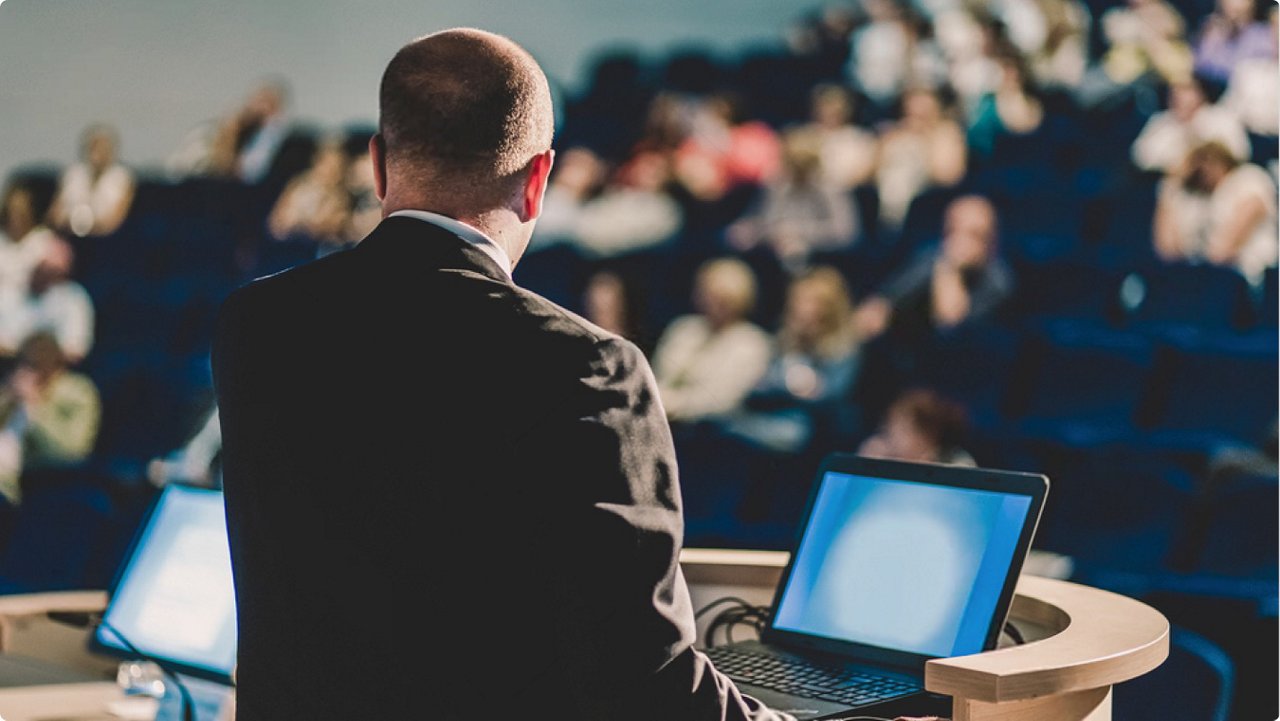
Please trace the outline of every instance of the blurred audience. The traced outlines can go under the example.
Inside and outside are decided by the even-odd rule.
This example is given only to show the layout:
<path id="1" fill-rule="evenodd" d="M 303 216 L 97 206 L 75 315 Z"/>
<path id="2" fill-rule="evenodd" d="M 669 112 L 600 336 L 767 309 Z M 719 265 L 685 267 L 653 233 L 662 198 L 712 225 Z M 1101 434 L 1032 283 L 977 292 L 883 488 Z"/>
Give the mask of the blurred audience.
<path id="1" fill-rule="evenodd" d="M 19 364 L 0 389 L 0 494 L 14 504 L 21 502 L 23 477 L 35 473 L 58 470 L 79 465 L 88 459 L 98 434 L 101 410 L 97 389 L 88 377 L 69 371 L 65 357 L 53 334 L 38 332 L 26 340 L 21 349 Z"/>
<path id="2" fill-rule="evenodd" d="M 1179 12 L 1166 0 L 1129 0 L 1125 4 L 1110 8 L 1100 17 L 1103 33 L 1108 47 L 1100 63 L 1097 79 L 1110 85 L 1110 91 L 1122 90 L 1125 85 L 1137 82 L 1145 76 L 1153 75 L 1167 82 L 1189 77 L 1193 64 L 1192 52 L 1185 39 L 1185 21 Z"/>
<path id="3" fill-rule="evenodd" d="M 591 150 L 581 147 L 574 147 L 559 151 L 543 202 L 542 213 L 535 228 L 530 248 L 534 250 L 561 242 L 572 242 L 576 236 L 576 226 L 582 206 L 601 189 L 606 170 L 603 161 Z"/>
<path id="4" fill-rule="evenodd" d="M 41 260 L 47 256 L 50 245 L 57 241 L 57 235 L 40 223 L 35 193 L 29 185 L 15 182 L 9 184 L 0 202 L 0 305 L 11 307 L 25 298 L 32 273 Z"/>
<path id="5" fill-rule="evenodd" d="M 688 136 L 675 152 L 675 176 L 692 196 L 703 201 L 717 201 L 732 189 L 742 185 L 760 185 L 773 178 L 780 168 L 780 145 L 776 132 L 765 123 L 744 118 L 739 99 L 729 93 L 719 93 L 708 98 L 701 104 L 693 118 Z"/>
<path id="6" fill-rule="evenodd" d="M 812 440 L 824 421 L 830 424 L 832 432 L 850 431 L 850 397 L 859 366 L 860 356 L 851 324 L 851 300 L 844 277 L 832 267 L 817 267 L 794 280 L 788 288 L 782 323 L 775 341 L 773 356 L 763 377 L 746 400 L 745 410 L 727 418 L 724 427 L 728 433 L 771 451 L 791 453 L 803 450 Z"/>
<path id="7" fill-rule="evenodd" d="M 914 389 L 905 392 L 892 403 L 876 433 L 863 442 L 858 450 L 859 455 L 896 460 L 970 466 L 976 466 L 974 459 L 963 449 L 962 445 L 968 433 L 968 418 L 963 406 L 942 397 L 932 390 Z"/>
<path id="8" fill-rule="evenodd" d="M 364 154 L 351 159 L 348 167 L 346 183 L 351 196 L 351 208 L 348 221 L 343 233 L 347 246 L 357 243 L 367 236 L 382 221 L 382 204 L 376 194 L 374 174 L 371 160 Z"/>
<path id="9" fill-rule="evenodd" d="M 672 239 L 680 228 L 682 221 L 682 209 L 666 190 L 672 179 L 670 160 L 658 152 L 641 152 L 632 157 L 598 195 L 580 204 L 568 239 L 589 257 L 610 257 L 653 247 Z"/>
<path id="10" fill-rule="evenodd" d="M 699 268 L 695 283 L 693 301 L 697 313 L 676 318 L 661 335 L 653 357 L 653 366 L 666 413 L 673 422 L 697 421 L 736 410 L 763 376 L 770 360 L 771 344 L 768 335 L 745 318 L 756 302 L 756 280 L 749 266 L 740 260 L 724 258 L 707 262 Z"/>
<path id="11" fill-rule="evenodd" d="M 1224 86 L 1230 79 L 1232 72 L 1240 62 L 1253 59 L 1274 60 L 1278 50 L 1274 31 L 1263 18 L 1268 9 L 1274 12 L 1275 3 L 1258 0 L 1218 0 L 1215 12 L 1208 16 L 1201 27 L 1195 49 L 1195 71 Z"/>
<path id="12" fill-rule="evenodd" d="M 874 173 L 876 159 L 877 141 L 874 134 L 854 124 L 856 107 L 852 93 L 842 86 L 833 84 L 822 84 L 813 89 L 810 122 L 791 132 L 791 136 L 813 135 L 812 142 L 816 143 L 822 178 L 837 189 L 849 190 L 868 182 Z"/>
<path id="13" fill-rule="evenodd" d="M 268 225 L 272 236 L 280 241 L 299 236 L 330 246 L 339 246 L 346 242 L 352 199 L 347 184 L 348 158 L 338 143 L 326 142 L 317 149 L 311 167 L 289 182 L 270 213 Z"/>
<path id="14" fill-rule="evenodd" d="M 922 88 L 915 88 L 907 91 L 902 98 L 902 118 L 884 130 L 881 136 L 876 173 L 876 182 L 880 204 L 879 219 L 888 228 L 900 228 L 912 201 L 927 188 L 951 186 L 959 182 L 965 174 L 967 162 L 965 136 L 958 123 L 948 116 L 937 92 Z"/>
<path id="15" fill-rule="evenodd" d="M 993 155 L 1001 138 L 1007 136 L 1027 136 L 1037 132 L 1045 118 L 1044 108 L 1031 78 L 1019 57 L 1010 53 L 999 57 L 1000 78 L 995 91 L 982 97 L 974 110 L 967 137 L 968 145 L 973 155 L 980 158 L 988 158 Z"/>
<path id="16" fill-rule="evenodd" d="M 989 316 L 1013 291 L 1012 273 L 997 253 L 997 219 L 995 209 L 987 199 L 979 196 L 965 196 L 954 201 L 947 207 L 941 243 L 923 251 L 901 271 L 891 278 L 874 294 L 859 305 L 854 316 L 854 325 L 863 340 L 871 339 L 891 329 L 907 340 L 920 340 L 937 330 L 946 330 L 967 322 Z"/>
<path id="17" fill-rule="evenodd" d="M 207 175 L 237 178 L 247 183 L 255 184 L 265 179 L 289 129 L 287 113 L 288 87 L 282 80 L 268 80 L 255 88 L 240 108 L 225 118 L 193 130 L 167 162 L 171 173 L 178 176 Z"/>
<path id="18" fill-rule="evenodd" d="M 853 244 L 859 232 L 858 211 L 851 194 L 845 189 L 829 180 L 822 172 L 822 146 L 815 135 L 801 131 L 791 131 L 784 136 L 783 172 L 767 185 L 760 208 L 754 213 L 736 222 L 727 229 L 727 239 L 736 250 L 745 251 L 761 244 L 768 245 L 784 267 L 795 273 L 807 267 L 810 255 L 815 251 L 838 249 Z"/>
<path id="19" fill-rule="evenodd" d="M 1154 221 L 1155 250 L 1165 261 L 1190 260 L 1237 268 L 1251 283 L 1260 284 L 1266 269 L 1277 262 L 1277 210 L 1275 182 L 1265 170 L 1251 163 L 1242 162 L 1223 144 L 1212 141 L 1194 148 L 1180 168 L 1162 183 Z"/>
<path id="20" fill-rule="evenodd" d="M 62 176 L 55 199 L 49 213 L 49 223 L 53 228 L 79 236 L 99 236 L 111 234 L 124 222 L 132 203 L 135 189 L 135 182 L 132 172 L 118 162 L 118 135 L 114 129 L 105 125 L 92 125 L 82 134 L 80 161 L 67 169 Z"/>
<path id="21" fill-rule="evenodd" d="M 636 287 L 617 272 L 610 270 L 599 270 L 589 277 L 583 295 L 584 316 L 603 329 L 631 341 L 645 351 L 649 350 L 648 338 L 643 321 L 644 313 L 643 302 Z"/>
<path id="22" fill-rule="evenodd" d="M 1191 150 L 1210 140 L 1217 141 L 1230 150 L 1236 159 L 1248 159 L 1250 150 L 1245 130 L 1235 112 L 1208 102 L 1202 85 L 1197 79 L 1188 78 L 1171 84 L 1168 93 L 1168 110 L 1157 113 L 1148 120 L 1132 147 L 1132 157 L 1136 166 L 1145 171 L 1171 172 L 1184 161 Z"/>
<path id="23" fill-rule="evenodd" d="M 1077 0 L 1040 0 L 1040 2 L 1021 3 L 1035 7 L 1043 13 L 1043 40 L 1038 49 L 1028 55 L 1030 69 L 1039 85 L 1047 89 L 1075 89 L 1082 81 L 1088 65 L 1088 38 L 1091 19 L 1087 8 Z"/>
<path id="24" fill-rule="evenodd" d="M 94 334 L 94 308 L 90 296 L 82 286 L 71 279 L 74 254 L 70 245 L 55 237 L 46 246 L 46 252 L 31 274 L 26 294 L 0 302 L 0 357 L 11 357 L 30 336 L 38 332 L 50 333 L 58 343 L 67 362 L 72 365 L 79 363 L 91 350 Z"/>
<path id="25" fill-rule="evenodd" d="M 1249 131 L 1259 135 L 1276 137 L 1280 128 L 1280 54 L 1274 51 L 1268 55 L 1252 55 L 1237 60 L 1231 73 L 1226 92 L 1220 101 L 1223 107 L 1235 112 Z M 1277 44 L 1277 27 L 1280 20 L 1280 6 L 1272 4 L 1268 17 L 1268 26 L 1273 46 Z"/>

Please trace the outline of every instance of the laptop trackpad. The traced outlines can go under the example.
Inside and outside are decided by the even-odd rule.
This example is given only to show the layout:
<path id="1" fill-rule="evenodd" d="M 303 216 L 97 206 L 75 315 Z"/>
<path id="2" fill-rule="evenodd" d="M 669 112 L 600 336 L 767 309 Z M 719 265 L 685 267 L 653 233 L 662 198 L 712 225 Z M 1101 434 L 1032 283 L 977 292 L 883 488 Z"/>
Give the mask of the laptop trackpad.
<path id="1" fill-rule="evenodd" d="M 734 682 L 743 694 L 748 695 L 760 701 L 771 709 L 787 713 L 802 721 L 818 718 L 849 709 L 849 705 L 814 699 L 801 698 L 758 687 L 738 681 Z"/>

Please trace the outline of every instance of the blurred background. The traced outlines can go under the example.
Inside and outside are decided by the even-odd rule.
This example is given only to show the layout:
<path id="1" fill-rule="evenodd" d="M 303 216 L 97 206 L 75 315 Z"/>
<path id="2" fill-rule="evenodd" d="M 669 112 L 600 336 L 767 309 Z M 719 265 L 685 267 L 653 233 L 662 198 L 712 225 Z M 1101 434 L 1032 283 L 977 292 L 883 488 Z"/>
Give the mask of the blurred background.
<path id="1" fill-rule="evenodd" d="M 219 485 L 219 437 L 209 369 L 209 344 L 219 303 L 239 284 L 355 245 L 381 218 L 364 149 L 376 122 L 377 83 L 388 58 L 413 35 L 462 24 L 511 35 L 541 60 L 557 99 L 557 164 L 533 245 L 515 272 L 516 281 L 637 342 L 653 363 L 678 448 L 689 546 L 787 549 L 818 459 L 832 450 L 1047 473 L 1053 485 L 1035 546 L 1042 571 L 1145 599 L 1173 621 L 1175 653 L 1161 671 L 1117 689 L 1117 718 L 1275 719 L 1277 711 L 1277 135 L 1280 107 L 1276 4 L 1249 0 L 989 0 L 650 2 L 492 0 L 429 6 L 407 0 L 171 3 L 6 0 L 0 14 L 0 592 L 107 587 L 152 496 L 167 482 Z"/>

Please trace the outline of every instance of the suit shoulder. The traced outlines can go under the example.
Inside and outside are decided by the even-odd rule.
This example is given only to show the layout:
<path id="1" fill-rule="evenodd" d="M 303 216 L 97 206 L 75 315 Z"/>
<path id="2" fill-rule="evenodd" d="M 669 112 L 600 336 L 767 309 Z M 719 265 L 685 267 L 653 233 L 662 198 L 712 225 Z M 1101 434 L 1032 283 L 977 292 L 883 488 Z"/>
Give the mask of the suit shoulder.
<path id="1" fill-rule="evenodd" d="M 562 342 L 580 344 L 586 347 L 602 346 L 617 343 L 630 344 L 626 340 L 615 334 L 602 328 L 583 317 L 529 290 L 515 286 L 511 286 L 514 299 L 518 307 L 521 321 L 531 329 L 551 337 L 558 337 Z"/>

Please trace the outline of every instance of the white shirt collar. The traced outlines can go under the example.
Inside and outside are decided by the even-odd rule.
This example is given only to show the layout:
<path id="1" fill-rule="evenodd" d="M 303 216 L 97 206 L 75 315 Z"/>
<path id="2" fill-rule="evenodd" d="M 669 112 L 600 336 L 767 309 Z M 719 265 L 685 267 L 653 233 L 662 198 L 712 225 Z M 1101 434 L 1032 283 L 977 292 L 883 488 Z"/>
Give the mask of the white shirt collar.
<path id="1" fill-rule="evenodd" d="M 496 262 L 510 280 L 513 266 L 509 256 L 499 245 L 477 228 L 456 219 L 432 212 L 412 209 L 406 209 L 392 212 L 388 217 L 409 217 L 436 225 L 458 236 L 483 252 Z"/>

